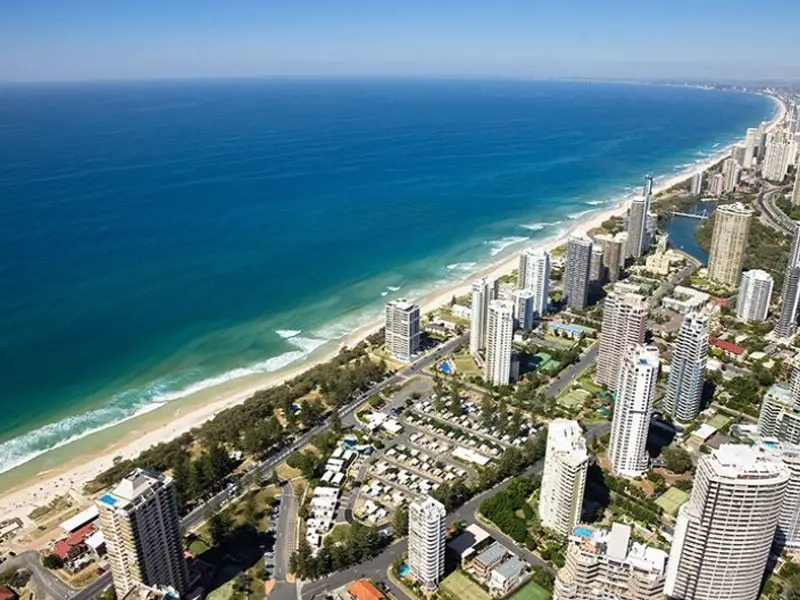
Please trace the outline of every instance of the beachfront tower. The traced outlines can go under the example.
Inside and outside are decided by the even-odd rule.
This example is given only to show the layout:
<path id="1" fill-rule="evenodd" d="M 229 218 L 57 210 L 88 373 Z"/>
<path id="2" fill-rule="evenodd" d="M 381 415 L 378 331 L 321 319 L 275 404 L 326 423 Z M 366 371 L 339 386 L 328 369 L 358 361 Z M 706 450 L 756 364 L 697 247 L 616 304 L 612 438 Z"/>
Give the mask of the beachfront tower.
<path id="1" fill-rule="evenodd" d="M 797 330 L 798 310 L 800 303 L 800 226 L 796 225 L 790 249 L 781 295 L 781 304 L 779 318 L 774 330 L 775 335 L 780 338 L 790 338 L 794 336 Z"/>
<path id="2" fill-rule="evenodd" d="M 709 317 L 700 313 L 689 313 L 684 318 L 672 356 L 666 393 L 664 399 L 664 410 L 678 421 L 686 423 L 695 418 L 700 413 L 708 351 Z"/>
<path id="3" fill-rule="evenodd" d="M 734 158 L 728 158 L 723 161 L 722 169 L 723 179 L 723 189 L 726 194 L 734 191 L 738 185 L 741 172 L 741 167 Z"/>
<path id="4" fill-rule="evenodd" d="M 785 129 L 780 128 L 768 135 L 762 171 L 762 177 L 767 180 L 778 183 L 782 183 L 788 172 L 788 166 L 793 163 L 794 154 L 797 150 L 797 145 L 789 131 Z"/>
<path id="5" fill-rule="evenodd" d="M 699 171 L 694 173 L 691 179 L 690 189 L 690 193 L 694 196 L 701 196 L 703 189 L 704 171 Z"/>
<path id="6" fill-rule="evenodd" d="M 170 586 L 181 594 L 187 593 L 188 579 L 174 487 L 171 478 L 152 470 L 136 469 L 97 501 L 100 529 L 105 540 L 109 564 L 117 597 L 122 598 L 130 591 L 140 585 L 151 586 Z"/>
<path id="7" fill-rule="evenodd" d="M 606 234 L 599 235 L 594 238 L 596 243 L 603 249 L 603 257 L 604 275 L 609 282 L 614 282 L 618 281 L 620 274 L 620 269 L 624 265 L 625 257 L 625 250 L 627 243 L 627 234 L 623 233 L 619 233 L 613 236 Z"/>
<path id="8" fill-rule="evenodd" d="M 446 546 L 445 529 L 446 510 L 443 504 L 430 497 L 426 496 L 415 501 L 409 505 L 408 563 L 411 573 L 424 592 L 431 592 L 435 590 L 444 572 L 445 546 Z"/>
<path id="9" fill-rule="evenodd" d="M 744 322 L 761 322 L 766 320 L 768 314 L 774 282 L 772 276 L 764 270 L 754 269 L 743 273 L 741 281 L 736 307 L 737 318 Z"/>
<path id="10" fill-rule="evenodd" d="M 471 320 L 470 335 L 470 353 L 475 356 L 485 347 L 488 316 L 488 311 L 489 303 L 492 298 L 495 283 L 486 278 L 480 278 L 472 284 L 471 301 L 471 312 L 470 316 Z"/>
<path id="11" fill-rule="evenodd" d="M 638 258 L 645 254 L 649 247 L 650 241 L 647 229 L 648 216 L 652 199 L 653 181 L 653 177 L 648 175 L 645 179 L 645 183 L 641 197 L 636 197 L 632 199 L 628 212 L 628 225 L 627 229 L 628 237 L 628 245 L 626 255 L 628 257 Z"/>
<path id="12" fill-rule="evenodd" d="M 509 383 L 511 374 L 512 345 L 514 329 L 514 309 L 513 302 L 502 300 L 492 300 L 489 305 L 487 333 L 486 358 L 484 364 L 484 379 L 495 385 L 505 385 Z"/>
<path id="13" fill-rule="evenodd" d="M 618 380 L 623 357 L 629 347 L 643 343 L 645 339 L 648 310 L 646 301 L 642 295 L 630 293 L 610 292 L 605 300 L 602 325 L 600 334 L 599 349 L 595 379 L 598 384 L 604 385 L 613 392 L 617 390 Z"/>
<path id="14" fill-rule="evenodd" d="M 387 350 L 398 360 L 409 363 L 414 355 L 419 351 L 420 343 L 420 307 L 404 299 L 399 299 L 385 304 L 385 342 Z"/>
<path id="15" fill-rule="evenodd" d="M 638 345 L 629 348 L 623 359 L 614 407 L 608 453 L 612 471 L 615 475 L 630 478 L 642 476 L 647 472 L 649 461 L 646 449 L 652 406 L 659 366 L 659 357 L 657 347 Z"/>
<path id="16" fill-rule="evenodd" d="M 589 280 L 591 262 L 592 242 L 587 236 L 571 236 L 568 241 L 564 280 L 564 293 L 566 304 L 569 308 L 580 310 L 586 308 L 588 300 Z"/>
<path id="17" fill-rule="evenodd" d="M 755 600 L 758 596 L 789 480 L 789 471 L 779 458 L 762 448 L 745 445 L 724 445 L 710 454 L 700 457 L 690 498 L 680 509 L 668 562 L 665 590 L 668 597 L 678 600 Z"/>
<path id="18" fill-rule="evenodd" d="M 543 525 L 552 529 L 562 535 L 568 535 L 580 520 L 582 510 L 589 456 L 587 450 L 586 443 L 577 420 L 555 419 L 548 427 L 546 454 L 539 500 L 539 516 Z"/>
<path id="19" fill-rule="evenodd" d="M 735 203 L 719 206 L 716 211 L 708 262 L 708 278 L 715 283 L 732 288 L 738 286 L 744 259 L 751 218 L 753 211 L 745 207 L 740 201 Z"/>
<path id="20" fill-rule="evenodd" d="M 551 270 L 550 254 L 546 251 L 531 248 L 523 252 L 520 256 L 518 279 L 518 287 L 533 291 L 533 306 L 534 318 L 539 319 L 546 313 L 549 300 L 549 289 Z"/>
<path id="21" fill-rule="evenodd" d="M 758 128 L 748 128 L 746 133 L 745 144 L 745 151 L 743 165 L 744 169 L 751 169 L 755 167 L 757 153 L 760 136 L 760 132 Z"/>
<path id="22" fill-rule="evenodd" d="M 534 310 L 535 300 L 535 293 L 529 289 L 517 289 L 512 292 L 512 299 L 514 307 L 515 328 L 525 330 L 531 330 L 534 325 L 536 315 Z"/>

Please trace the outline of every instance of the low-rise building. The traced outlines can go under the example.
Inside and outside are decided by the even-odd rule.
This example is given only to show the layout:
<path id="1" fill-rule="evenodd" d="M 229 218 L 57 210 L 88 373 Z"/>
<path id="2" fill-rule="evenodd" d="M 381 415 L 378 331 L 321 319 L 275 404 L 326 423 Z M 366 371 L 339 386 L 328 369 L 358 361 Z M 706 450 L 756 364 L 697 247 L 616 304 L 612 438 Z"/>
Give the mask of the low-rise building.
<path id="1" fill-rule="evenodd" d="M 490 573 L 488 580 L 487 586 L 491 595 L 498 598 L 506 596 L 512 591 L 527 581 L 529 576 L 527 563 L 517 557 L 512 555 L 512 556 L 494 568 Z"/>
<path id="2" fill-rule="evenodd" d="M 360 579 L 347 586 L 347 592 L 351 600 L 382 600 L 386 597 L 381 591 L 377 589 L 373 583 L 367 579 Z"/>
<path id="3" fill-rule="evenodd" d="M 662 305 L 666 308 L 673 310 L 682 314 L 686 314 L 690 312 L 700 311 L 707 304 L 711 297 L 709 294 L 689 287 L 681 286 L 676 286 L 670 296 L 663 298 Z"/>
<path id="4" fill-rule="evenodd" d="M 548 329 L 553 335 L 579 341 L 587 334 L 585 328 L 579 326 L 560 322 L 554 321 L 549 323 Z"/>
<path id="5" fill-rule="evenodd" d="M 491 571 L 496 567 L 502 563 L 509 553 L 505 547 L 498 543 L 494 542 L 469 562 L 468 571 L 474 575 L 476 579 L 482 582 L 487 582 Z"/>

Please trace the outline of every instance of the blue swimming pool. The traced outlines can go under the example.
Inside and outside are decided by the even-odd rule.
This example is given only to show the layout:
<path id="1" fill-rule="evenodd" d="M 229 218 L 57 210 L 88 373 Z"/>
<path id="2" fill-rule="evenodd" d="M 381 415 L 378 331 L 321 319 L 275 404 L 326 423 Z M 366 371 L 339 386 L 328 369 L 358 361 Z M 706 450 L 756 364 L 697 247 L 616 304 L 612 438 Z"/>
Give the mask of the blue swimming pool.
<path id="1" fill-rule="evenodd" d="M 399 569 L 399 574 L 403 577 L 404 577 L 408 576 L 410 572 L 410 568 L 408 564 L 403 564 Z"/>

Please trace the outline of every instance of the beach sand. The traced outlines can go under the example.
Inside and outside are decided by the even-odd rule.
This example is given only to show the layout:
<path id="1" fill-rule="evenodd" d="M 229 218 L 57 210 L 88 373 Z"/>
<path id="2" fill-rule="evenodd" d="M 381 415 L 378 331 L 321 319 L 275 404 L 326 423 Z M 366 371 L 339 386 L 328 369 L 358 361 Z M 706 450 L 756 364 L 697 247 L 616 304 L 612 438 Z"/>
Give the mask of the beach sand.
<path id="1" fill-rule="evenodd" d="M 70 495 L 79 504 L 91 500 L 82 494 L 82 486 L 113 465 L 119 456 L 125 459 L 133 458 L 148 448 L 160 442 L 168 441 L 204 423 L 220 411 L 242 402 L 259 390 L 278 385 L 315 365 L 329 360 L 344 346 L 353 346 L 381 327 L 383 321 L 375 321 L 356 330 L 339 340 L 325 344 L 306 358 L 277 372 L 253 375 L 213 387 L 52 451 L 1 477 L 8 482 L 0 495 L 0 515 L 4 518 L 20 517 L 28 524 L 27 514 L 34 508 L 65 494 Z M 437 289 L 417 300 L 424 313 L 446 305 L 452 297 L 469 293 L 472 282 L 481 277 L 500 277 L 517 267 L 520 249 L 458 283 Z M 570 235 L 584 234 L 611 217 L 624 215 L 631 196 L 626 196 L 613 206 L 589 213 L 575 220 L 569 229 L 556 236 L 536 242 L 532 247 L 550 249 L 564 244 Z M 706 170 L 728 156 L 731 146 L 727 146 L 712 158 L 658 184 L 654 190 L 656 194 L 691 178 L 695 173 Z M 786 107 L 776 99 L 778 110 L 769 128 L 775 128 L 785 115 Z"/>

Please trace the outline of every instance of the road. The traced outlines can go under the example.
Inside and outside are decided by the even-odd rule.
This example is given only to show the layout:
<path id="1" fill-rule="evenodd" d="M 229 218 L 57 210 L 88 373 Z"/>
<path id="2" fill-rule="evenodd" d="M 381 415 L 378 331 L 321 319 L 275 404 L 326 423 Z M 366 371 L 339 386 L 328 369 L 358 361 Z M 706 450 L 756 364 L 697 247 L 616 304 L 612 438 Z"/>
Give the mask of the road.
<path id="1" fill-rule="evenodd" d="M 298 512 L 297 500 L 294 494 L 291 484 L 287 481 L 282 484 L 280 508 L 276 530 L 275 547 L 275 561 L 274 578 L 279 581 L 284 581 L 289 571 L 289 558 L 295 549 Z"/>
<path id="2" fill-rule="evenodd" d="M 586 369 L 591 365 L 595 363 L 599 350 L 599 342 L 596 342 L 586 350 L 579 358 L 577 362 L 562 370 L 556 378 L 554 382 L 550 385 L 544 395 L 549 398 L 556 397 Z"/>
<path id="3" fill-rule="evenodd" d="M 13 570 L 25 569 L 31 573 L 33 582 L 40 593 L 53 598 L 69 598 L 74 594 L 74 590 L 51 571 L 42 566 L 39 552 L 30 550 L 8 559 L 3 564 L 3 569 L 15 569 Z"/>
<path id="4" fill-rule="evenodd" d="M 776 199 L 790 187 L 788 185 L 783 187 L 775 187 L 767 190 L 763 190 L 758 193 L 756 200 L 756 206 L 760 211 L 767 225 L 778 231 L 789 235 L 793 235 L 796 227 L 796 222 L 789 218 L 776 204 Z"/>

